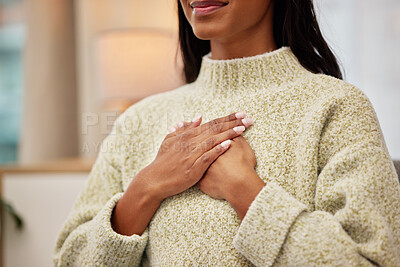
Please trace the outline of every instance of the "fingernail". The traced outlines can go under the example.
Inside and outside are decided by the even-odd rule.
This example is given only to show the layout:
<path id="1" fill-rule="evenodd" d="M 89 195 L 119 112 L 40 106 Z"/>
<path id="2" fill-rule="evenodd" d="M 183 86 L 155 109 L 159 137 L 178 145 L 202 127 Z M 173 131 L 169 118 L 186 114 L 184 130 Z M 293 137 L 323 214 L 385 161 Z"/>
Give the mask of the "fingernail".
<path id="1" fill-rule="evenodd" d="M 221 144 L 222 147 L 225 148 L 229 147 L 230 143 L 231 145 L 231 140 L 225 140 L 227 141 L 223 141 Z"/>
<path id="2" fill-rule="evenodd" d="M 245 126 L 246 127 L 248 127 L 253 124 L 253 119 L 249 118 L 245 118 L 241 120 L 242 122 Z"/>
<path id="3" fill-rule="evenodd" d="M 177 130 L 176 129 L 176 128 L 172 126 L 169 126 L 171 127 L 167 127 L 169 128 L 167 129 L 169 133 L 171 133 Z"/>
<path id="4" fill-rule="evenodd" d="M 233 130 L 237 133 L 242 133 L 245 129 L 245 127 L 243 126 L 236 126 L 238 127 L 234 127 Z"/>
<path id="5" fill-rule="evenodd" d="M 183 121 L 179 121 L 177 124 L 178 127 L 181 128 L 185 125 L 184 124 Z"/>
<path id="6" fill-rule="evenodd" d="M 192 122 L 198 122 L 202 116 L 201 114 L 195 114 L 197 115 L 193 118 Z"/>
<path id="7" fill-rule="evenodd" d="M 244 111 L 240 111 L 236 113 L 235 112 L 235 117 L 239 119 L 242 119 L 246 117 L 246 112 Z"/>

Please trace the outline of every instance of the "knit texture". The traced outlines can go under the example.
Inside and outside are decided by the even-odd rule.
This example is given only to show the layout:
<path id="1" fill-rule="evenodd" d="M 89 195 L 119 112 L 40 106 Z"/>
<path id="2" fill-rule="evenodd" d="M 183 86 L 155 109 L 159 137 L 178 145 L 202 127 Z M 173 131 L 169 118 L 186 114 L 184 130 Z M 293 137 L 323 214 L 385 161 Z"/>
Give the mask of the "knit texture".
<path id="1" fill-rule="evenodd" d="M 227 60 L 213 60 L 210 53 L 204 56 L 197 80 L 171 91 L 153 95 L 133 105 L 117 119 L 112 132 L 104 141 L 87 183 L 76 202 L 58 238 L 53 261 L 60 266 L 307 266 L 400 266 L 400 186 L 376 114 L 369 100 L 361 90 L 345 82 L 326 75 L 311 73 L 303 67 L 288 46 L 271 52 L 250 57 Z M 128 236 L 119 235 L 111 229 L 110 218 L 113 209 L 134 176 L 154 159 L 161 143 L 167 134 L 166 129 L 180 120 L 190 121 L 198 111 L 203 115 L 203 123 L 243 109 L 256 122 L 242 134 L 253 149 L 257 159 L 256 172 L 266 183 L 251 205 L 242 221 L 227 201 L 214 199 L 203 193 L 195 186 L 177 195 L 165 199 L 153 217 L 143 234 Z"/>

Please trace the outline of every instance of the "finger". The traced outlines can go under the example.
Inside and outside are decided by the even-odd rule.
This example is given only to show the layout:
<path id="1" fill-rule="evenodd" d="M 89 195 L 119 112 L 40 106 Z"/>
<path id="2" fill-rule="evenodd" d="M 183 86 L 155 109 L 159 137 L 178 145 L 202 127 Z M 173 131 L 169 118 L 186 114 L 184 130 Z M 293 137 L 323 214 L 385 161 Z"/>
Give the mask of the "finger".
<path id="1" fill-rule="evenodd" d="M 216 135 L 210 136 L 201 142 L 199 144 L 196 148 L 193 153 L 194 153 L 198 154 L 195 156 L 199 157 L 202 154 L 210 150 L 214 147 L 220 143 L 225 140 L 229 140 L 235 138 L 239 136 L 245 131 L 245 127 L 242 125 L 239 126 L 236 126 L 223 132 Z"/>
<path id="2" fill-rule="evenodd" d="M 175 126 L 177 129 L 181 129 L 184 128 L 190 124 L 190 122 L 183 121 L 179 121 L 179 122 L 175 124 Z"/>
<path id="3" fill-rule="evenodd" d="M 254 124 L 253 119 L 249 118 L 246 118 L 242 119 L 238 119 L 220 124 L 218 124 L 206 130 L 202 133 L 198 135 L 197 139 L 198 143 L 204 140 L 213 135 L 216 135 L 220 133 L 224 132 L 237 126 L 243 126 L 247 128 Z"/>
<path id="4" fill-rule="evenodd" d="M 200 125 L 202 120 L 202 115 L 200 114 L 196 114 L 196 115 L 192 120 L 191 122 L 181 121 L 177 122 L 175 126 L 169 126 L 167 130 L 169 134 L 174 133 L 174 135 L 180 134 L 182 132 L 188 129 L 196 127 Z"/>
<path id="5" fill-rule="evenodd" d="M 183 131 L 190 123 L 188 122 L 182 121 L 180 121 L 173 126 L 169 126 L 167 129 L 167 130 L 169 134 Z"/>
<path id="6" fill-rule="evenodd" d="M 181 129 L 183 131 L 187 129 L 193 128 L 198 126 L 199 125 L 200 125 L 202 119 L 202 115 L 201 114 L 197 114 L 190 122 L 182 121 L 178 122 L 176 126 L 178 128 L 176 129 Z"/>
<path id="7" fill-rule="evenodd" d="M 245 112 L 244 111 L 240 111 L 238 112 L 232 113 L 224 117 L 221 117 L 208 122 L 202 125 L 197 129 L 196 134 L 199 134 L 203 132 L 212 127 L 217 127 L 221 124 L 227 122 L 234 121 L 238 119 L 242 119 L 246 117 L 247 116 Z"/>
<path id="8" fill-rule="evenodd" d="M 197 175 L 201 177 L 212 163 L 229 148 L 231 144 L 231 140 L 225 140 L 213 148 L 202 155 L 197 159 L 193 165 L 193 170 L 195 173 L 195 175 Z"/>
<path id="9" fill-rule="evenodd" d="M 171 133 L 176 131 L 176 127 L 173 126 L 169 126 L 167 129 L 168 133 Z"/>

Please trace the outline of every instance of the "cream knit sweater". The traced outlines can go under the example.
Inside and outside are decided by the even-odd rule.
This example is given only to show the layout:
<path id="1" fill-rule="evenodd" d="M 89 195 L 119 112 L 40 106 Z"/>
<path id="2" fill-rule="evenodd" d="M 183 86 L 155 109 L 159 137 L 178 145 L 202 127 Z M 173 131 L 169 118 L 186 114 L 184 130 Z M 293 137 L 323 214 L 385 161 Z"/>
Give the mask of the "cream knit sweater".
<path id="1" fill-rule="evenodd" d="M 87 183 L 76 202 L 59 236 L 54 257 L 55 264 L 61 266 L 314 266 L 400 266 L 400 189 L 397 175 L 390 157 L 374 110 L 369 100 L 362 91 L 345 82 L 326 75 L 312 73 L 303 68 L 289 48 L 284 47 L 272 52 L 250 57 L 228 60 L 212 60 L 209 54 L 203 57 L 200 74 L 196 81 L 171 91 L 151 96 L 130 107 L 116 122 L 112 132 L 104 141 Z M 244 110 L 256 123 L 242 134 L 255 152 L 257 161 L 256 172 L 267 183 L 254 200 L 242 222 L 227 201 L 214 199 L 203 193 L 195 186 L 179 194 L 164 200 L 142 235 L 123 236 L 112 230 L 110 222 L 112 210 L 135 175 L 153 160 L 169 126 L 180 120 L 188 121 L 198 112 L 203 114 L 203 123 L 239 110 Z"/>

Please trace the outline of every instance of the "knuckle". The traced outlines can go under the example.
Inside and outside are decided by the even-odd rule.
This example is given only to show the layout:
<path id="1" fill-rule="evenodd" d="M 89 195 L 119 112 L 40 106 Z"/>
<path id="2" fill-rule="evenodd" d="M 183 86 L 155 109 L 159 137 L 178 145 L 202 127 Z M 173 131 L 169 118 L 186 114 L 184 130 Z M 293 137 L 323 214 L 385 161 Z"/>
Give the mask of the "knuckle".
<path id="1" fill-rule="evenodd" d="M 190 144 L 189 143 L 184 141 L 185 142 L 180 142 L 179 151 L 182 152 L 188 151 L 189 149 Z"/>
<path id="2" fill-rule="evenodd" d="M 188 138 L 188 134 L 186 132 L 182 132 L 184 133 L 179 134 L 179 140 L 182 141 L 189 139 Z"/>
<path id="3" fill-rule="evenodd" d="M 164 139 L 164 140 L 161 144 L 159 150 L 163 152 L 167 152 L 172 144 L 172 140 L 170 139 Z"/>
<path id="4" fill-rule="evenodd" d="M 211 123 L 209 124 L 214 125 L 219 123 L 218 120 L 219 119 L 216 119 L 209 122 Z"/>
<path id="5" fill-rule="evenodd" d="M 174 132 L 167 134 L 164 139 L 163 142 L 167 142 L 171 140 L 176 134 L 177 133 Z"/>
<path id="6" fill-rule="evenodd" d="M 194 132 L 194 129 L 192 128 L 190 128 L 185 131 L 188 135 L 189 136 L 193 136 Z"/>
<path id="7" fill-rule="evenodd" d="M 209 127 L 213 130 L 217 127 L 219 123 L 218 122 L 217 120 L 213 120 L 209 122 Z"/>
<path id="8" fill-rule="evenodd" d="M 183 145 L 179 142 L 175 142 L 173 146 L 174 152 L 181 152 L 182 146 Z"/>
<path id="9" fill-rule="evenodd" d="M 166 143 L 162 143 L 159 149 L 160 152 L 165 153 L 168 149 L 168 145 Z"/>
<path id="10" fill-rule="evenodd" d="M 190 130 L 187 130 L 179 134 L 179 138 L 181 141 L 185 141 L 189 139 L 193 136 L 194 133 L 192 129 L 188 129 Z"/>
<path id="11" fill-rule="evenodd" d="M 164 139 L 163 138 L 162 144 L 166 144 L 169 143 L 171 138 L 167 135 Z"/>
<path id="12" fill-rule="evenodd" d="M 215 124 L 211 126 L 212 133 L 213 132 L 218 133 L 221 129 L 221 125 L 219 124 Z"/>
<path id="13" fill-rule="evenodd" d="M 210 156 L 208 154 L 204 154 L 201 159 L 202 162 L 204 163 L 208 163 L 210 159 Z"/>
<path id="14" fill-rule="evenodd" d="M 184 179 L 186 180 L 191 178 L 191 169 L 189 168 L 185 170 L 183 174 Z"/>
<path id="15" fill-rule="evenodd" d="M 187 146 L 187 150 L 191 153 L 195 151 L 196 149 L 196 144 L 194 143 L 189 143 Z"/>
<path id="16" fill-rule="evenodd" d="M 206 142 L 202 142 L 202 144 L 201 142 L 197 148 L 197 152 L 199 152 L 203 153 L 207 151 L 207 144 Z"/>
<path id="17" fill-rule="evenodd" d="M 216 141 L 216 137 L 211 137 L 206 140 L 206 145 L 209 146 L 213 146 L 214 145 Z"/>

